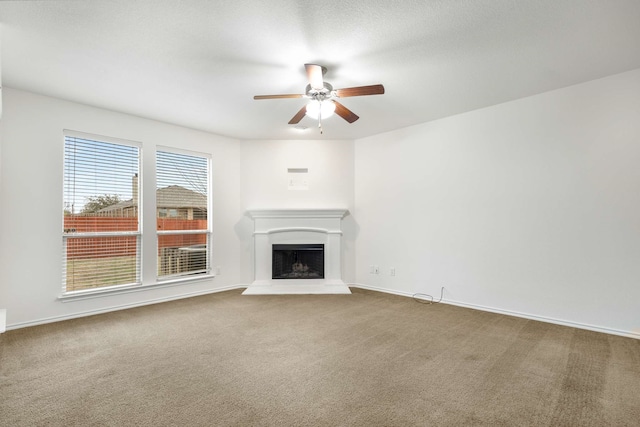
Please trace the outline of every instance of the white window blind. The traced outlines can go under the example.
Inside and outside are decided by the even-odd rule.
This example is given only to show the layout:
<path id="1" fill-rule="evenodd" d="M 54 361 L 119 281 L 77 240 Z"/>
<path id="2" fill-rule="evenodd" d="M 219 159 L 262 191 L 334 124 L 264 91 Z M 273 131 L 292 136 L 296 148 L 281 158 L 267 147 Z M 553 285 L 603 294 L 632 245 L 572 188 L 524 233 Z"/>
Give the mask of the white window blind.
<path id="1" fill-rule="evenodd" d="M 210 161 L 206 155 L 188 154 L 176 151 L 158 150 L 156 154 L 156 176 L 157 180 L 156 197 L 156 215 L 158 239 L 158 279 L 165 279 L 174 277 L 208 273 L 210 271 L 211 221 L 209 213 L 209 185 Z"/>
<path id="2" fill-rule="evenodd" d="M 141 283 L 140 270 L 140 228 L 139 219 L 140 193 L 138 185 L 140 158 L 140 147 L 134 143 L 115 142 L 106 138 L 65 132 L 64 180 L 63 269 L 63 291 L 68 292 Z"/>

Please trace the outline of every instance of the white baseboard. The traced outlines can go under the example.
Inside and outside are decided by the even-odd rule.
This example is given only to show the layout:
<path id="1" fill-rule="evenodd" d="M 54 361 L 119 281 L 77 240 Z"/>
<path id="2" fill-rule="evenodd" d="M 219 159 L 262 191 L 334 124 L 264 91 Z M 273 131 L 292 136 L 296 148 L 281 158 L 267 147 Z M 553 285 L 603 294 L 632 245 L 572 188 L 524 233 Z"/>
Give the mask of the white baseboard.
<path id="1" fill-rule="evenodd" d="M 201 291 L 190 292 L 172 296 L 147 300 L 129 304 L 116 305 L 99 309 L 80 312 L 67 315 L 49 317 L 25 322 L 21 322 L 7 325 L 6 329 L 10 330 L 56 322 L 105 313 L 154 304 L 172 301 L 187 298 L 237 289 L 241 289 L 246 287 L 246 285 L 231 285 L 224 287 Z"/>
<path id="2" fill-rule="evenodd" d="M 630 331 L 626 331 L 581 323 L 541 316 L 531 314 L 468 303 L 446 299 L 442 299 L 442 303 L 466 308 L 523 318 L 570 327 L 615 335 L 638 339 L 640 339 L 640 332 Z M 361 284 L 350 283 L 349 286 L 407 297 L 413 297 L 414 293 L 411 293 Z M 434 295 L 435 300 L 440 296 Z"/>
<path id="3" fill-rule="evenodd" d="M 0 333 L 1 333 L 5 332 L 6 328 L 6 309 L 0 309 Z"/>
<path id="4" fill-rule="evenodd" d="M 209 290 L 186 293 L 175 296 L 153 299 L 130 304 L 118 305 L 95 310 L 91 310 L 72 314 L 39 319 L 32 321 L 15 323 L 6 325 L 6 309 L 0 309 L 0 333 L 5 331 L 78 318 L 136 307 L 160 303 L 214 293 L 246 288 L 247 284 L 238 284 Z M 539 321 L 609 334 L 640 339 L 640 332 L 626 331 L 592 325 L 524 313 L 445 299 L 441 303 L 457 306 Z M 407 297 L 414 297 L 413 293 L 378 287 L 357 283 L 347 283 L 348 286 Z"/>
<path id="5" fill-rule="evenodd" d="M 378 287 L 357 283 L 348 283 L 347 285 L 363 289 L 381 292 L 391 294 L 408 297 L 413 297 L 414 293 L 410 293 L 396 290 Z"/>

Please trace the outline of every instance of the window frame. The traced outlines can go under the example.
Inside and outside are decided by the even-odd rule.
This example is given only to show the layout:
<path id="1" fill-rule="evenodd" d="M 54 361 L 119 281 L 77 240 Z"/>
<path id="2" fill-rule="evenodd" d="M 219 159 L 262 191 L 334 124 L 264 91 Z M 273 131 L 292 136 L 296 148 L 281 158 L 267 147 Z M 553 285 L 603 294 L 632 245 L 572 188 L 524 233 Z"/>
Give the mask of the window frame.
<path id="1" fill-rule="evenodd" d="M 117 290 L 135 288 L 142 286 L 144 282 L 143 271 L 144 260 L 143 237 L 143 194 L 142 187 L 138 184 L 137 195 L 137 231 L 104 231 L 80 232 L 65 229 L 64 223 L 65 217 L 63 213 L 62 224 L 62 278 L 60 299 L 113 292 Z M 130 283 L 91 287 L 85 289 L 67 290 L 68 266 L 68 243 L 70 239 L 105 238 L 110 237 L 136 237 L 135 270 L 135 281 Z M 75 138 L 137 148 L 137 173 L 140 178 L 143 173 L 143 147 L 141 142 L 65 129 L 63 129 L 63 177 L 62 208 L 64 212 L 66 191 L 64 187 L 64 181 L 66 177 L 67 156 L 66 151 L 67 138 Z"/>
<path id="2" fill-rule="evenodd" d="M 213 267 L 213 243 L 212 186 L 212 155 L 208 153 L 173 147 L 157 145 L 155 152 L 155 182 L 154 191 L 158 191 L 158 153 L 161 152 L 202 158 L 206 160 L 206 164 L 207 174 L 206 178 L 207 190 L 206 194 L 207 200 L 206 204 L 207 214 L 207 228 L 204 230 L 158 230 L 155 223 L 156 243 L 156 251 L 159 247 L 160 236 L 181 235 L 193 235 L 204 234 L 206 241 L 206 252 L 205 259 L 206 263 L 205 270 L 200 272 L 171 274 L 161 276 L 159 273 L 160 267 L 158 257 L 156 255 L 156 283 L 161 284 L 176 282 L 180 282 L 215 277 L 215 271 Z M 156 197 L 154 209 L 156 211 L 155 220 L 159 218 L 157 213 L 158 207 Z M 168 214 L 165 218 L 172 218 Z"/>
<path id="3" fill-rule="evenodd" d="M 63 147 L 62 166 L 63 188 L 61 200 L 61 212 L 65 210 L 64 197 L 65 140 L 67 136 L 138 147 L 138 230 L 134 232 L 127 231 L 116 232 L 118 236 L 136 235 L 137 240 L 137 278 L 136 283 L 96 287 L 70 291 L 66 290 L 66 252 L 68 237 L 73 238 L 74 234 L 64 233 L 64 213 L 61 228 L 62 234 L 62 263 L 61 292 L 57 298 L 59 302 L 66 303 L 104 297 L 112 295 L 144 291 L 209 280 L 216 277 L 217 269 L 213 265 L 213 158 L 212 154 L 204 152 L 159 145 L 144 149 L 144 143 L 137 141 L 73 130 L 63 129 L 62 143 Z M 206 260 L 208 269 L 205 273 L 179 276 L 159 276 L 157 258 L 158 244 L 156 201 L 157 172 L 154 167 L 145 172 L 143 165 L 151 160 L 147 158 L 152 155 L 155 164 L 158 150 L 207 158 L 207 229 L 194 232 L 206 234 L 207 250 Z M 149 183 L 149 173 L 153 173 L 154 190 L 145 195 L 144 182 Z M 153 206 L 154 221 L 143 221 Z M 96 237 L 104 236 L 104 233 L 95 233 Z M 186 234 L 183 230 L 175 230 L 179 233 Z M 155 233 L 151 238 L 152 228 Z M 146 204 L 147 210 L 143 209 Z"/>

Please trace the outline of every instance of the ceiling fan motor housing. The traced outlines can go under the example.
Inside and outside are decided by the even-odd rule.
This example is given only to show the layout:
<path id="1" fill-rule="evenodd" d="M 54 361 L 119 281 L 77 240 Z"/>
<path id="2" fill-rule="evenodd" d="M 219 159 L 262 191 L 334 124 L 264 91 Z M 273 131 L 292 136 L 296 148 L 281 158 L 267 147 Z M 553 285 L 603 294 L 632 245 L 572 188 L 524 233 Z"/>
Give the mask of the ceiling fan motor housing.
<path id="1" fill-rule="evenodd" d="M 335 93 L 332 85 L 327 82 L 323 82 L 323 89 L 313 89 L 310 84 L 307 85 L 305 92 L 307 97 L 320 101 L 323 101 L 331 98 L 335 96 Z"/>

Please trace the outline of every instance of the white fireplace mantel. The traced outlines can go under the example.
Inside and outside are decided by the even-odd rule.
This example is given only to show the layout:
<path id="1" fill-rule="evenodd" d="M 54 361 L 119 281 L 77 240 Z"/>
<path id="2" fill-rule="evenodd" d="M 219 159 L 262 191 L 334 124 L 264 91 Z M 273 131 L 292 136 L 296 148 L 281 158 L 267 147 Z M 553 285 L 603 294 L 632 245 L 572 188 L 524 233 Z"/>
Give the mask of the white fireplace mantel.
<path id="1" fill-rule="evenodd" d="M 254 221 L 254 280 L 242 294 L 248 295 L 265 294 L 351 294 L 350 290 L 342 280 L 342 230 L 341 226 L 342 220 L 349 212 L 345 209 L 257 209 L 247 211 L 247 216 Z M 324 244 L 324 279 L 272 279 L 272 248 L 273 244 Z"/>
<path id="2" fill-rule="evenodd" d="M 257 209 L 253 210 L 248 210 L 247 214 L 249 217 L 254 219 L 259 218 L 335 218 L 342 219 L 349 211 L 345 209 Z"/>

